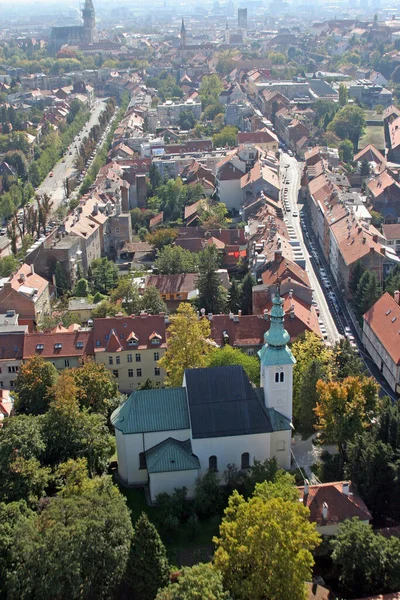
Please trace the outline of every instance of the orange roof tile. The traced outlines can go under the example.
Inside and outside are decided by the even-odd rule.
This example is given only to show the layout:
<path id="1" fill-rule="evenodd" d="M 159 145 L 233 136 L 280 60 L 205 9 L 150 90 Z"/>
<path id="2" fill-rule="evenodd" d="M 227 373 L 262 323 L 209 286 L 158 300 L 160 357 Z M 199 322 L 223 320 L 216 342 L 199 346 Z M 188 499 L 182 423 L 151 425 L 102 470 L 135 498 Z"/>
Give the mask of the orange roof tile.
<path id="1" fill-rule="evenodd" d="M 396 365 L 400 365 L 400 307 L 387 291 L 364 315 L 364 320 L 369 326 L 381 343 Z"/>
<path id="2" fill-rule="evenodd" d="M 361 520 L 368 521 L 372 518 L 370 513 L 364 502 L 358 494 L 351 482 L 346 482 L 341 481 L 329 483 L 309 485 L 309 489 L 305 504 L 309 508 L 310 512 L 309 520 L 321 526 L 336 524 L 340 524 L 345 520 L 357 517 Z M 322 513 L 324 502 L 328 505 L 327 519 L 324 519 Z M 301 500 L 304 496 L 304 486 L 298 486 L 299 496 Z M 349 494 L 343 493 L 343 484 L 349 484 Z"/>

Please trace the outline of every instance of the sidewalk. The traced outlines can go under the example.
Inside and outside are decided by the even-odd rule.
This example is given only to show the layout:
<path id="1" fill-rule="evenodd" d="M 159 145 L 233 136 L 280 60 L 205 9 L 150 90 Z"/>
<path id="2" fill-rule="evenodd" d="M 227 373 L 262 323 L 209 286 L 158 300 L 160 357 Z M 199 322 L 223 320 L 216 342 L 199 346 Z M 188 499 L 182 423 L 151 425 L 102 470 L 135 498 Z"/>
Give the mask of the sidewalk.
<path id="1" fill-rule="evenodd" d="M 337 454 L 338 452 L 336 445 L 323 445 L 325 446 L 315 445 L 312 443 L 317 434 L 315 433 L 306 440 L 302 440 L 301 435 L 297 434 L 293 437 L 292 452 L 294 459 L 294 467 L 300 467 L 305 473 L 311 484 L 312 483 L 318 483 L 317 479 L 311 470 L 311 466 L 320 460 L 320 456 L 323 451 L 327 451 L 331 454 Z"/>

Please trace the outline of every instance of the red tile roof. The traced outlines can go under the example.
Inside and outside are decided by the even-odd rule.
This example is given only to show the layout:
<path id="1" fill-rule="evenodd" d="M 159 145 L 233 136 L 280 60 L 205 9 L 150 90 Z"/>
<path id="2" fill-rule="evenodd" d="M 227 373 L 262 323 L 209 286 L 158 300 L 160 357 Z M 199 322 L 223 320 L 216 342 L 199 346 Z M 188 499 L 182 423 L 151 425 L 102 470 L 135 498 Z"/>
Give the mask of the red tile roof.
<path id="1" fill-rule="evenodd" d="M 368 521 L 372 518 L 370 513 L 364 502 L 358 494 L 351 482 L 341 482 L 336 482 L 321 484 L 309 485 L 309 491 L 306 500 L 306 505 L 310 511 L 310 515 L 309 520 L 321 526 L 340 524 L 345 520 L 357 517 L 361 520 Z M 324 520 L 322 512 L 324 503 L 328 504 L 327 518 Z M 298 486 L 298 490 L 300 499 L 304 498 L 304 486 Z M 349 493 L 346 495 L 343 491 L 343 484 L 349 484 Z"/>
<path id="2" fill-rule="evenodd" d="M 258 144 L 262 144 L 271 143 L 275 142 L 278 143 L 278 139 L 276 135 L 271 131 L 265 128 L 265 129 L 260 130 L 252 132 L 239 132 L 237 135 L 237 141 L 238 145 L 247 143 Z"/>
<path id="3" fill-rule="evenodd" d="M 121 316 L 110 318 L 98 318 L 94 320 L 94 352 L 118 352 L 126 350 L 144 349 L 153 348 L 166 347 L 165 330 L 166 332 L 165 320 L 163 315 L 132 315 L 130 316 Z M 155 337 L 161 341 L 157 344 L 151 343 Z"/>
<path id="4" fill-rule="evenodd" d="M 20 360 L 23 358 L 24 340 L 24 334 L 16 333 L 14 334 L 0 334 L 0 360 Z"/>
<path id="5" fill-rule="evenodd" d="M 380 151 L 375 148 L 372 144 L 369 144 L 365 147 L 354 156 L 354 161 L 359 161 L 366 160 L 369 162 L 374 162 L 378 164 L 385 162 L 385 158 Z"/>
<path id="6" fill-rule="evenodd" d="M 151 275 L 146 278 L 145 286 L 148 287 L 152 286 L 156 287 L 161 294 L 188 293 L 197 289 L 197 285 L 198 273 L 187 273 L 185 274 L 163 275 Z"/>
<path id="7" fill-rule="evenodd" d="M 372 330 L 394 362 L 398 365 L 400 364 L 400 307 L 389 293 L 387 292 L 364 314 L 363 318 Z"/>
<path id="8" fill-rule="evenodd" d="M 46 333 L 30 333 L 25 336 L 23 352 L 23 358 L 25 359 L 36 354 L 38 354 L 44 358 L 75 357 L 89 355 L 93 355 L 93 332 L 83 331 L 77 331 L 73 332 L 66 332 L 56 333 L 52 332 Z"/>
<path id="9" fill-rule="evenodd" d="M 277 260 L 275 260 L 269 264 L 267 270 L 262 273 L 262 280 L 265 285 L 275 285 L 278 277 L 281 280 L 290 277 L 308 287 L 312 287 L 308 276 L 305 270 L 291 260 L 281 257 Z"/>
<path id="10" fill-rule="evenodd" d="M 20 268 L 11 279 L 11 285 L 13 289 L 25 295 L 23 289 L 30 288 L 37 290 L 37 293 L 35 295 L 35 299 L 41 296 L 44 291 L 48 288 L 49 282 L 36 273 L 35 274 L 33 265 L 23 264 Z M 29 297 L 29 295 L 25 297 Z"/>

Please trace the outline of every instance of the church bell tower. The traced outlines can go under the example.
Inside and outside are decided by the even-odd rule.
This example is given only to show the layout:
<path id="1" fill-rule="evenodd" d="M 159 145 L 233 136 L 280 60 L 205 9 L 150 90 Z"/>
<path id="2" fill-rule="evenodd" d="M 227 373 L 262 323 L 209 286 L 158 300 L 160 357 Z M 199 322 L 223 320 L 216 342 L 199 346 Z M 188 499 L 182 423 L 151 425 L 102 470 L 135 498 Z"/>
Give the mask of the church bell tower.
<path id="1" fill-rule="evenodd" d="M 82 10 L 82 14 L 84 33 L 85 43 L 93 43 L 95 36 L 95 12 L 92 0 L 85 0 L 84 6 Z"/>
<path id="2" fill-rule="evenodd" d="M 180 45 L 181 47 L 185 47 L 186 45 L 186 30 L 184 22 L 184 20 L 182 17 L 182 21 L 180 35 Z"/>
<path id="3" fill-rule="evenodd" d="M 264 399 L 266 408 L 273 408 L 280 413 L 292 421 L 293 395 L 293 367 L 296 361 L 292 353 L 287 345 L 290 340 L 290 336 L 284 327 L 284 312 L 283 305 L 284 301 L 280 296 L 279 284 L 273 301 L 273 305 L 270 315 L 270 327 L 264 336 L 265 344 L 258 353 L 260 360 L 261 378 L 261 386 L 264 390 Z"/>

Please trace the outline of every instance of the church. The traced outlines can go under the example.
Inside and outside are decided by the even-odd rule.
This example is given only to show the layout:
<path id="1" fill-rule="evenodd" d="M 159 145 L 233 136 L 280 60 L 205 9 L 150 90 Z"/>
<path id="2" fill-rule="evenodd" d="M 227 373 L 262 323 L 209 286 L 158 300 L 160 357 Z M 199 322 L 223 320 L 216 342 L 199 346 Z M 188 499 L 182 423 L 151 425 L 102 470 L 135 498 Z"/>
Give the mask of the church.
<path id="1" fill-rule="evenodd" d="M 265 344 L 259 352 L 260 364 L 261 388 L 254 388 L 241 366 L 189 369 L 185 371 L 182 387 L 136 391 L 112 414 L 111 421 L 115 428 L 117 448 L 119 477 L 128 485 L 148 485 L 152 503 L 161 492 L 173 493 L 174 488 L 186 486 L 189 496 L 193 495 L 197 478 L 212 469 L 221 476 L 230 464 L 246 470 L 256 459 L 262 461 L 276 456 L 280 468 L 289 469 L 291 465 L 293 367 L 296 361 L 287 345 L 290 338 L 284 327 L 283 300 L 277 291 L 270 314 L 270 326 L 265 335 Z"/>
<path id="2" fill-rule="evenodd" d="M 65 45 L 75 45 L 90 44 L 94 42 L 95 38 L 95 31 L 96 27 L 95 22 L 95 12 L 92 0 L 86 0 L 82 12 L 83 25 L 79 26 L 60 26 L 52 27 L 50 35 L 49 45 L 52 52 L 56 53 Z"/>

